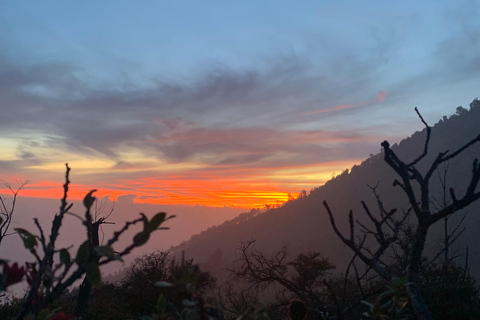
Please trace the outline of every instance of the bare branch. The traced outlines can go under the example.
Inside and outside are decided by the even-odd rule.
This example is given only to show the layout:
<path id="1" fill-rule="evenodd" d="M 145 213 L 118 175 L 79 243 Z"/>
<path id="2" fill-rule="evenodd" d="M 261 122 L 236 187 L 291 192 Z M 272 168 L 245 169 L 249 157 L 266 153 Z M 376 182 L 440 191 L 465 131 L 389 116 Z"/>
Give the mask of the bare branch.
<path id="1" fill-rule="evenodd" d="M 429 144 L 431 132 L 431 128 L 426 122 L 421 115 L 417 107 L 415 110 L 420 119 L 425 126 L 427 131 L 426 132 L 427 136 L 426 137 L 423 153 L 416 159 L 407 165 L 409 167 L 411 167 L 418 163 L 421 160 L 427 155 L 428 151 Z"/>
<path id="2" fill-rule="evenodd" d="M 2 222 L 0 224 L 0 244 L 4 237 L 14 233 L 9 233 L 9 229 L 12 221 L 15 210 L 16 205 L 17 197 L 22 188 L 29 183 L 28 180 L 21 182 L 17 182 L 18 185 L 16 189 L 12 188 L 9 183 L 1 180 L 6 188 L 10 190 L 13 195 L 11 206 L 10 208 L 7 207 L 6 200 L 0 197 L 1 210 L 0 214 L 4 217 Z"/>
<path id="3" fill-rule="evenodd" d="M 361 249 L 367 249 L 362 246 L 362 248 L 357 247 L 353 241 L 347 240 L 339 230 L 336 224 L 332 213 L 326 201 L 323 201 L 323 204 L 327 211 L 328 216 L 329 216 L 332 227 L 337 235 L 343 243 L 349 247 L 362 261 L 376 271 L 379 275 L 385 279 L 389 280 L 393 278 L 392 274 L 390 273 L 378 264 L 378 258 L 386 249 L 381 248 L 374 254 L 372 259 L 364 255 Z"/>
<path id="4" fill-rule="evenodd" d="M 358 221 L 365 235 L 373 235 L 380 246 L 375 250 L 370 250 L 363 245 L 356 245 L 353 240 L 354 230 L 352 226 L 353 217 L 349 214 L 350 230 L 350 240 L 346 239 L 337 227 L 332 213 L 326 202 L 323 203 L 329 216 L 332 227 L 341 241 L 346 245 L 366 264 L 371 267 L 384 278 L 389 279 L 382 274 L 385 269 L 379 259 L 389 247 L 395 255 L 399 255 L 398 248 L 408 255 L 409 259 L 406 264 L 409 284 L 407 290 L 415 310 L 419 319 L 432 319 L 417 285 L 417 279 L 427 235 L 430 227 L 441 219 L 447 219 L 452 214 L 464 208 L 480 198 L 480 191 L 477 191 L 480 180 L 480 166 L 477 158 L 473 161 L 471 175 L 467 188 L 462 197 L 457 196 L 454 189 L 450 188 L 451 203 L 447 204 L 446 185 L 446 172 L 440 179 L 444 192 L 442 202 L 430 197 L 430 180 L 439 165 L 455 158 L 467 149 L 480 141 L 480 134 L 453 152 L 445 151 L 439 153 L 431 163 L 424 176 L 415 167 L 419 162 L 425 159 L 429 151 L 429 146 L 431 135 L 431 129 L 423 118 L 418 109 L 415 108 L 416 113 L 426 128 L 426 135 L 423 152 L 410 163 L 404 163 L 390 147 L 389 143 L 385 141 L 381 144 L 384 150 L 384 160 L 395 171 L 399 178 L 394 181 L 393 185 L 401 188 L 408 198 L 410 208 L 401 219 L 394 219 L 395 210 L 387 213 L 375 192 L 375 188 L 371 188 L 377 197 L 377 202 L 380 212 L 380 219 L 375 217 L 363 201 L 362 205 L 367 215 L 375 227 L 373 231 Z M 398 241 L 400 232 L 405 233 L 402 226 L 407 220 L 408 214 L 413 211 L 417 219 L 415 230 L 410 236 L 409 245 L 405 245 L 402 241 Z M 458 225 L 446 239 L 449 243 L 458 239 L 464 228 L 459 232 Z M 432 211 L 430 207 L 431 202 L 437 211 Z M 384 225 L 391 230 L 386 232 Z M 366 251 L 370 256 L 362 254 Z"/>

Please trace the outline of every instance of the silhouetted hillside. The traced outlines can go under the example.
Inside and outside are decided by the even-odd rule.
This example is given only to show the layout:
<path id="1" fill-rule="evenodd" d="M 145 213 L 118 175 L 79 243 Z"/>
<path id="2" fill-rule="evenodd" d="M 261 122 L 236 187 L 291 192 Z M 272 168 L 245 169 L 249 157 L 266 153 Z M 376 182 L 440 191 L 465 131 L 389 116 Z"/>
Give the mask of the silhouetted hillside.
<path id="1" fill-rule="evenodd" d="M 295 200 L 285 203 L 282 207 L 263 212 L 253 210 L 219 226 L 212 227 L 178 246 L 170 248 L 174 252 L 185 251 L 186 257 L 192 258 L 217 275 L 235 259 L 235 251 L 241 241 L 256 239 L 258 247 L 268 252 L 274 251 L 283 243 L 288 244 L 290 254 L 314 250 L 336 262 L 341 272 L 346 262 L 352 257 L 352 252 L 338 240 L 332 229 L 322 202 L 327 200 L 342 230 L 346 230 L 347 217 L 349 210 L 353 210 L 355 218 L 362 220 L 366 216 L 360 204 L 361 200 L 365 200 L 373 212 L 377 209 L 375 197 L 368 185 L 373 186 L 378 185 L 377 191 L 386 208 L 409 209 L 406 197 L 400 188 L 391 186 L 396 177 L 393 171 L 384 161 L 381 153 L 370 157 L 363 162 L 329 181 L 323 186 L 314 189 Z M 432 127 L 429 155 L 418 164 L 418 169 L 422 170 L 441 152 L 448 150 L 453 151 L 476 136 L 480 133 L 480 101 L 476 100 L 470 104 L 469 110 L 459 107 L 456 114 L 442 119 Z M 480 201 L 467 209 L 469 213 L 464 224 L 466 230 L 455 246 L 462 251 L 468 244 L 470 255 L 469 261 L 472 273 L 479 278 L 480 274 L 480 243 L 477 229 L 480 225 Z M 480 144 L 469 149 L 458 159 L 451 161 L 447 173 L 448 188 L 454 187 L 460 195 L 466 187 L 473 159 L 480 156 Z M 422 153 L 425 143 L 426 131 L 425 128 L 391 147 L 405 161 L 412 160 Z M 433 252 L 442 227 L 439 223 L 430 233 L 428 252 Z M 433 177 L 432 182 L 431 196 L 439 199 L 443 192 L 438 177 Z M 452 219 L 452 223 L 460 218 L 461 212 Z M 421 120 L 415 120 L 422 126 Z M 439 173 L 444 172 L 441 166 Z"/>

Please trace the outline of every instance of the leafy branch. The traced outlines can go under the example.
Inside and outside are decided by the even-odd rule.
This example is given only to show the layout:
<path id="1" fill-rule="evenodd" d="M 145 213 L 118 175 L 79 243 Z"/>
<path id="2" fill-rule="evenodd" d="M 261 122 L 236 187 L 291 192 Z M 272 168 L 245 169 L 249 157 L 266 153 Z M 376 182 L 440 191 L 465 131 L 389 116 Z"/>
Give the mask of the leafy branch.
<path id="1" fill-rule="evenodd" d="M 109 239 L 106 245 L 101 246 L 94 240 L 95 234 L 94 226 L 97 221 L 105 222 L 103 218 L 93 222 L 91 209 L 96 200 L 93 194 L 96 190 L 92 190 L 85 196 L 83 203 L 86 209 L 82 222 L 86 229 L 86 240 L 79 247 L 74 257 L 70 255 L 69 248 L 56 249 L 56 243 L 63 220 L 74 204 L 67 202 L 70 183 L 69 177 L 71 168 L 66 164 L 65 182 L 63 186 L 63 194 L 59 211 L 53 218 L 50 236 L 46 237 L 43 228 L 35 217 L 34 222 L 38 232 L 38 236 L 25 229 L 19 228 L 14 229 L 21 238 L 24 246 L 34 257 L 35 262 L 27 264 L 27 270 L 13 266 L 17 278 L 13 279 L 19 282 L 25 275 L 30 286 L 22 302 L 16 319 L 22 319 L 29 314 L 36 314 L 56 299 L 77 280 L 85 275 L 89 282 L 95 287 L 101 286 L 101 275 L 99 266 L 118 260 L 127 255 L 135 248 L 143 245 L 147 242 L 154 231 L 168 229 L 160 226 L 166 221 L 174 217 L 162 212 L 156 214 L 149 220 L 142 212 L 140 218 L 128 222 Z M 112 246 L 117 243 L 121 236 L 132 226 L 143 221 L 143 230 L 136 234 L 129 245 L 119 251 L 115 251 Z M 12 271 L 12 267 L 4 264 L 4 273 L 0 289 L 5 290 L 7 286 L 4 280 L 12 279 L 5 276 L 5 270 Z M 21 185 L 14 193 L 14 204 Z M 11 219 L 14 207 L 6 215 Z M 5 207 L 4 200 L 0 200 L 1 204 Z M 54 265 L 54 257 L 59 258 Z M 98 239 L 98 229 L 96 235 Z"/>

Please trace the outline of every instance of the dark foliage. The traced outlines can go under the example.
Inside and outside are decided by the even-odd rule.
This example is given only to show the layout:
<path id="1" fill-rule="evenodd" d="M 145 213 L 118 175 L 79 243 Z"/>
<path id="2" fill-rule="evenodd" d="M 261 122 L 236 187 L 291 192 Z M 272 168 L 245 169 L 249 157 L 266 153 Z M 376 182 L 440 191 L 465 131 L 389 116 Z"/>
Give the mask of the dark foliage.
<path id="1" fill-rule="evenodd" d="M 295 299 L 290 302 L 288 309 L 288 312 L 290 319 L 295 320 L 303 320 L 305 319 L 307 314 L 307 310 L 306 306 L 304 302 L 300 300 Z"/>
<path id="2" fill-rule="evenodd" d="M 166 213 L 162 212 L 158 213 L 150 220 L 141 212 L 141 218 L 131 221 L 127 221 L 121 229 L 115 232 L 105 245 L 100 246 L 98 240 L 98 228 L 95 232 L 91 229 L 97 225 L 90 209 L 97 199 L 92 195 L 96 190 L 90 191 L 83 200 L 85 211 L 84 218 L 69 211 L 74 204 L 67 202 L 70 184 L 70 167 L 66 164 L 65 182 L 63 186 L 63 194 L 59 211 L 53 218 L 49 235 L 45 233 L 37 218 L 33 218 L 38 235 L 22 228 L 15 228 L 16 233 L 20 236 L 25 249 L 29 251 L 33 257 L 34 262 L 27 262 L 25 267 L 19 267 L 17 262 L 10 266 L 6 260 L 0 259 L 2 270 L 0 277 L 0 294 L 4 293 L 10 285 L 26 280 L 29 286 L 27 291 L 21 302 L 15 319 L 23 319 L 27 317 L 35 317 L 41 319 L 47 319 L 57 314 L 49 314 L 49 307 L 72 287 L 75 281 L 83 277 L 89 286 L 84 295 L 79 296 L 82 303 L 81 314 L 83 314 L 92 288 L 101 286 L 102 282 L 99 266 L 118 260 L 127 255 L 135 248 L 143 245 L 148 241 L 152 233 L 165 228 L 159 226 L 164 222 L 174 216 L 167 217 Z M 63 220 L 68 215 L 73 215 L 80 219 L 86 228 L 86 240 L 80 245 L 74 257 L 70 255 L 69 248 L 57 248 L 57 239 L 59 235 Z M 119 251 L 115 251 L 112 246 L 117 244 L 120 236 L 131 226 L 143 221 L 143 230 L 137 233 L 130 244 Z M 13 204 L 9 212 L 2 214 L 10 221 L 13 214 L 18 189 L 14 194 Z M 5 225 L 0 220 L 0 228 L 3 232 L 8 229 L 10 222 Z M 60 312 L 57 318 L 68 318 L 71 316 Z M 0 199 L 4 209 L 6 210 L 4 200 Z M 104 222 L 102 218 L 98 222 Z M 96 235 L 97 239 L 93 239 Z"/>
<path id="3" fill-rule="evenodd" d="M 288 313 L 287 308 L 292 299 L 300 299 L 312 314 L 322 314 L 329 299 L 329 294 L 325 284 L 331 279 L 331 272 L 335 267 L 327 258 L 323 258 L 319 253 L 312 252 L 299 254 L 292 259 L 287 255 L 287 246 L 281 246 L 274 254 L 269 255 L 254 247 L 254 240 L 242 244 L 238 250 L 238 257 L 230 271 L 232 278 L 245 284 L 242 290 L 247 292 L 251 290 L 264 296 L 271 297 L 267 302 L 272 318 L 284 316 Z M 226 309 L 232 310 L 231 303 L 226 305 Z M 242 293 L 248 298 L 254 295 Z"/>
<path id="4" fill-rule="evenodd" d="M 205 296 L 215 287 L 215 279 L 207 272 L 202 272 L 197 264 L 190 260 L 178 261 L 170 257 L 168 252 L 156 251 L 155 252 L 138 257 L 128 270 L 124 279 L 119 284 L 108 284 L 94 291 L 87 312 L 89 319 L 105 319 L 105 305 L 111 305 L 114 313 L 119 313 L 119 319 L 133 318 L 156 313 L 159 296 L 162 294 L 168 304 L 167 313 L 174 313 L 179 312 L 184 308 L 183 303 L 194 294 L 198 296 Z"/>
<path id="5" fill-rule="evenodd" d="M 427 304 L 432 313 L 433 319 L 438 320 L 473 320 L 478 319 L 480 312 L 480 295 L 478 286 L 474 278 L 468 274 L 468 271 L 452 262 L 448 262 L 440 265 L 434 265 L 427 269 L 422 275 L 420 281 L 421 290 Z"/>

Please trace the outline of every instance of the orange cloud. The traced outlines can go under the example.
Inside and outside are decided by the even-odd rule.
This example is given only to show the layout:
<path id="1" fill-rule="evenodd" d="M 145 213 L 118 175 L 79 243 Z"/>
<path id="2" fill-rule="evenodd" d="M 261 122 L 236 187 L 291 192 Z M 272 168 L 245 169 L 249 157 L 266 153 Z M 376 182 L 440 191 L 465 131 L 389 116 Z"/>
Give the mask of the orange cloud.
<path id="1" fill-rule="evenodd" d="M 385 91 L 379 91 L 377 95 L 377 101 L 379 102 L 383 102 L 385 101 L 386 93 Z"/>
<path id="2" fill-rule="evenodd" d="M 63 196 L 63 182 L 43 181 L 42 182 L 33 184 L 29 183 L 19 192 L 19 197 L 47 198 L 50 199 L 61 199 Z M 87 193 L 93 189 L 93 187 L 71 183 L 69 187 L 68 199 L 83 199 Z M 115 197 L 133 193 L 127 191 L 108 188 L 100 189 L 95 193 L 95 196 L 102 197 L 112 195 Z M 8 197 L 12 194 L 10 190 L 4 187 L 5 188 L 0 188 L 0 193 Z M 11 187 L 15 190 L 15 185 Z"/>
<path id="3" fill-rule="evenodd" d="M 343 110 L 355 108 L 364 107 L 375 104 L 379 102 L 384 102 L 387 94 L 385 91 L 379 91 L 375 97 L 371 99 L 364 101 L 352 104 L 340 104 L 332 108 L 325 109 L 308 112 L 300 114 L 301 115 L 309 115 L 318 114 Z"/>
<path id="4" fill-rule="evenodd" d="M 343 130 L 336 132 L 321 130 L 285 130 L 264 127 L 244 128 L 197 128 L 193 126 L 172 131 L 160 137 L 153 135 L 140 149 L 128 144 L 117 152 L 119 159 L 115 161 L 108 158 L 82 157 L 74 153 L 67 155 L 75 160 L 70 162 L 72 183 L 69 194 L 70 199 L 81 199 L 92 189 L 98 189 L 97 196 L 109 195 L 114 198 L 124 195 L 132 195 L 137 203 L 199 205 L 215 207 L 232 206 L 244 208 L 260 207 L 267 204 L 272 205 L 288 200 L 288 194 L 296 195 L 303 189 L 308 190 L 323 184 L 331 178 L 332 172 L 341 172 L 359 162 L 366 147 L 376 145 L 381 139 L 367 132 Z M 62 195 L 63 164 L 54 158 L 41 160 L 34 166 L 29 166 L 23 174 L 37 183 L 31 183 L 21 191 L 20 196 L 60 199 Z M 353 108 L 351 105 L 340 105 L 337 109 Z M 1 193 L 8 196 L 9 191 L 4 188 Z M 15 181 L 16 177 L 8 176 L 8 181 Z"/>
<path id="5" fill-rule="evenodd" d="M 289 200 L 289 194 L 295 196 L 303 189 L 309 190 L 324 183 L 330 178 L 333 171 L 341 172 L 355 163 L 351 161 L 338 161 L 315 166 L 307 165 L 287 165 L 274 168 L 231 168 L 214 167 L 209 170 L 194 170 L 174 172 L 161 175 L 161 178 L 145 176 L 134 179 L 117 180 L 114 184 L 100 184 L 89 186 L 85 184 L 71 183 L 69 190 L 69 199 L 82 199 L 93 188 L 99 189 L 95 195 L 99 197 L 110 196 L 114 198 L 124 195 L 135 195 L 134 202 L 139 203 L 176 205 L 203 205 L 213 207 L 222 207 L 226 206 L 246 208 L 262 207 L 266 205 L 277 205 Z M 20 192 L 20 197 L 29 197 L 59 199 L 63 196 L 63 189 L 62 182 L 48 181 L 29 184 Z M 8 196 L 11 192 L 4 187 L 0 193 Z"/>

